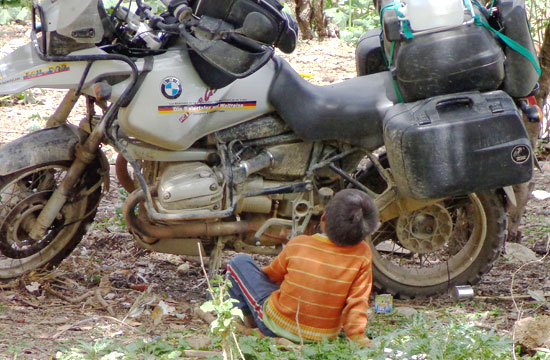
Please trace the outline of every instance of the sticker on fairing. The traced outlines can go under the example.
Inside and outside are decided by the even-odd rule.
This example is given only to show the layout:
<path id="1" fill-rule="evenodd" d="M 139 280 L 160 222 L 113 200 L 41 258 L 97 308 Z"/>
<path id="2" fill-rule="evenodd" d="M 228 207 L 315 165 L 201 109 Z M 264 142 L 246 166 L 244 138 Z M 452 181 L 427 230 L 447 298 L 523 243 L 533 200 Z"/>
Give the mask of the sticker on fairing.
<path id="1" fill-rule="evenodd" d="M 168 99 L 172 100 L 177 98 L 182 94 L 183 90 L 181 83 L 179 79 L 175 77 L 167 77 L 162 81 L 161 86 L 161 91 L 164 96 Z"/>
<path id="2" fill-rule="evenodd" d="M 201 103 L 186 105 L 164 106 L 158 106 L 158 114 L 171 114 L 194 113 L 207 113 L 219 111 L 232 110 L 241 110 L 256 109 L 257 105 L 257 101 L 222 101 L 214 103 Z"/>
<path id="3" fill-rule="evenodd" d="M 526 145 L 518 145 L 513 148 L 511 153 L 511 157 L 514 163 L 518 164 L 522 164 L 526 162 L 530 159 L 531 155 L 531 153 L 530 148 Z"/>
<path id="4" fill-rule="evenodd" d="M 67 63 L 60 64 L 54 65 L 48 67 L 36 69 L 24 72 L 23 73 L 23 80 L 28 80 L 46 76 L 51 75 L 57 74 L 65 72 L 70 71 L 70 65 Z"/>

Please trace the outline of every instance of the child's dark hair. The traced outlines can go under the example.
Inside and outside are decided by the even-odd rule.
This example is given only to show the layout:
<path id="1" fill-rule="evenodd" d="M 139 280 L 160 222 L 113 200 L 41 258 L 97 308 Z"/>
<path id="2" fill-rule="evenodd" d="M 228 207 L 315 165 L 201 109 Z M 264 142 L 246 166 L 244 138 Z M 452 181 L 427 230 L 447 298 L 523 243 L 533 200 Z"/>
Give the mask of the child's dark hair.
<path id="1" fill-rule="evenodd" d="M 376 206 L 372 199 L 365 193 L 359 190 L 353 189 L 346 189 L 337 193 L 328 203 L 325 210 L 325 231 L 331 241 L 340 246 L 352 246 L 357 244 L 364 240 L 378 228 L 379 224 L 379 214 Z"/>

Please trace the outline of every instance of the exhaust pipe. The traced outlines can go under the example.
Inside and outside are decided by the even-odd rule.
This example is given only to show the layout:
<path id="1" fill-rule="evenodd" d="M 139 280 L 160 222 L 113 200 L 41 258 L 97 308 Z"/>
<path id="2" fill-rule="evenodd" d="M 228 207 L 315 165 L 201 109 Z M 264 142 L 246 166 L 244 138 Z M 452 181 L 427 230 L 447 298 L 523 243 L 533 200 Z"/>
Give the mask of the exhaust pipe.
<path id="1" fill-rule="evenodd" d="M 151 238 L 151 243 L 157 242 L 157 239 L 170 238 L 186 238 L 209 237 L 232 235 L 255 231 L 252 223 L 247 221 L 221 222 L 188 221 L 184 224 L 170 225 L 156 225 L 141 217 L 136 216 L 135 211 L 138 204 L 146 201 L 145 196 L 142 190 L 138 190 L 130 194 L 124 203 L 122 208 L 123 216 L 128 226 L 147 238 Z"/>

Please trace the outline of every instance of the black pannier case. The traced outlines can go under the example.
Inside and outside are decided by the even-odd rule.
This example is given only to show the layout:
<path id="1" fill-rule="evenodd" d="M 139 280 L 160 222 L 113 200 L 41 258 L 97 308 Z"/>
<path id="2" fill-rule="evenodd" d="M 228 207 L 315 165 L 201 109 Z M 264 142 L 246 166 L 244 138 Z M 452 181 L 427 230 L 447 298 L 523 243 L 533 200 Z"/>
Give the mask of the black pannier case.
<path id="1" fill-rule="evenodd" d="M 507 46 L 504 49 L 506 57 L 505 65 L 505 77 L 502 89 L 513 97 L 522 97 L 527 96 L 535 89 L 539 76 L 534 66 L 525 56 Z M 534 59 L 538 59 L 534 44 L 531 35 L 524 0 L 496 0 L 495 5 L 499 10 L 499 19 L 502 26 L 502 30 L 503 34 L 509 37 L 524 47 L 530 52 Z"/>
<path id="2" fill-rule="evenodd" d="M 356 58 L 355 56 L 356 63 L 357 75 L 362 76 L 380 72 L 389 70 L 384 58 L 383 51 L 381 47 L 381 28 L 377 28 L 368 31 L 367 33 L 363 34 L 359 40 L 356 50 Z"/>
<path id="3" fill-rule="evenodd" d="M 395 44 L 392 66 L 395 66 L 395 78 L 404 100 L 410 102 L 440 95 L 474 90 L 483 91 L 489 91 L 498 89 L 504 78 L 504 54 L 494 35 L 483 27 L 470 24 L 446 30 L 415 35 L 414 39 L 398 41 Z"/>
<path id="4" fill-rule="evenodd" d="M 526 182 L 532 177 L 533 162 L 529 139 L 519 113 L 512 99 L 503 90 L 486 93 L 472 92 L 441 96 L 413 103 L 395 105 L 388 112 L 384 120 L 384 138 L 389 161 L 398 189 L 407 196 L 417 199 L 434 199 L 491 189 Z"/>

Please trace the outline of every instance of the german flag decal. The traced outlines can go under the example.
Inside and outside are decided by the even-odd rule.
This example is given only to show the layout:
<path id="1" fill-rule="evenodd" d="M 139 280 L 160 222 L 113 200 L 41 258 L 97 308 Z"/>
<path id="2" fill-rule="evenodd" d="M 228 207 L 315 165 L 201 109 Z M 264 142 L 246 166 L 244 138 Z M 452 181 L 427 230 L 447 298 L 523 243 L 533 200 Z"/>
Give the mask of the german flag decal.
<path id="1" fill-rule="evenodd" d="M 215 103 L 203 103 L 187 105 L 163 106 L 158 106 L 158 114 L 173 114 L 196 113 L 206 113 L 218 111 L 233 110 L 241 110 L 256 109 L 257 104 L 256 101 L 246 101 L 242 102 L 226 101 L 222 101 Z"/>

